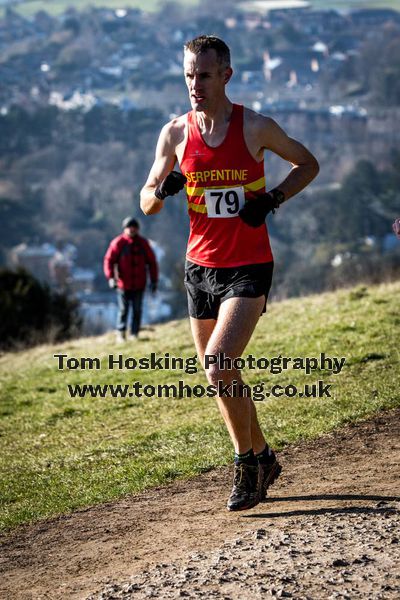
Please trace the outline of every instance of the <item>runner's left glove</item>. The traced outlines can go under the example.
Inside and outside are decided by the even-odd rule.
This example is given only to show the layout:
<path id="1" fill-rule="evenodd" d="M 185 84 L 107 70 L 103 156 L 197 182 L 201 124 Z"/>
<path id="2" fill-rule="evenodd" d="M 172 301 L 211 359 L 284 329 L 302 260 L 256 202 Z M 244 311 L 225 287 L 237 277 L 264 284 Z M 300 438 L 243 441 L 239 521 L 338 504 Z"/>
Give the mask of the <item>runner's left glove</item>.
<path id="1" fill-rule="evenodd" d="M 247 201 L 242 209 L 238 213 L 241 219 L 248 225 L 255 228 L 260 226 L 264 223 L 267 216 L 270 212 L 275 213 L 276 210 L 284 200 L 284 194 L 279 190 L 272 190 L 272 191 L 258 196 L 255 198 Z"/>
<path id="2" fill-rule="evenodd" d="M 158 199 L 163 200 L 165 197 L 174 195 L 181 191 L 186 183 L 186 178 L 180 173 L 176 171 L 171 171 L 165 178 L 157 187 L 154 194 Z"/>

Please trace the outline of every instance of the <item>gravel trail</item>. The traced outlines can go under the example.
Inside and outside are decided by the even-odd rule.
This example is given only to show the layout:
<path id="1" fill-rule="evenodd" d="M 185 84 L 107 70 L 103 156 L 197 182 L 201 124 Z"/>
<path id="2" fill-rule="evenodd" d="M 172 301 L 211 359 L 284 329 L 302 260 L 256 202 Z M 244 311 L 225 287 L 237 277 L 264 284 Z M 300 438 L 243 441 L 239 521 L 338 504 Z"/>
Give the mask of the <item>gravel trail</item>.
<path id="1" fill-rule="evenodd" d="M 315 599 L 400 599 L 400 409 L 381 413 L 369 420 L 339 430 L 312 442 L 290 447 L 280 455 L 284 470 L 278 482 L 272 487 L 268 501 L 247 512 L 230 513 L 224 508 L 231 484 L 231 468 L 218 469 L 187 482 L 182 481 L 116 502 L 79 511 L 70 515 L 24 527 L 0 538 L 0 598 L 16 600 L 63 599 L 75 598 L 93 600 L 161 598 L 213 598 L 237 600 L 276 598 Z"/>

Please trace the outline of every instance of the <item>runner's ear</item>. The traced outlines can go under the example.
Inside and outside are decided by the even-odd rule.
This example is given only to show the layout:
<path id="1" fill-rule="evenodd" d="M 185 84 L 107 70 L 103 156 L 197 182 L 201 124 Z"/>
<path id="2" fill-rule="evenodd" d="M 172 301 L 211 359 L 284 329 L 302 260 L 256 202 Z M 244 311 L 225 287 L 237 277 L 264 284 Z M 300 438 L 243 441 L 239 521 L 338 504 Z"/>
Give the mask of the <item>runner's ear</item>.
<path id="1" fill-rule="evenodd" d="M 232 68 L 231 67 L 227 67 L 225 71 L 224 83 L 227 84 L 232 76 L 233 72 Z"/>

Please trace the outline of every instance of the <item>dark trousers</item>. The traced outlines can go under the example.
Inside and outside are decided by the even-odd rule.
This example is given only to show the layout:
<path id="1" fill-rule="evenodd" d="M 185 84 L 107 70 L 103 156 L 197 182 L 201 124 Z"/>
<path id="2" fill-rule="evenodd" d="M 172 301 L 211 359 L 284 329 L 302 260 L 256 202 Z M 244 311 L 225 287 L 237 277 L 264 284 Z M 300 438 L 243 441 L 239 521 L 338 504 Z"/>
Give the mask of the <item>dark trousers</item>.
<path id="1" fill-rule="evenodd" d="M 118 288 L 117 292 L 118 302 L 118 308 L 117 329 L 120 331 L 126 331 L 128 317 L 129 307 L 131 304 L 131 332 L 133 335 L 137 335 L 140 329 L 142 310 L 142 303 L 144 290 L 123 290 Z"/>

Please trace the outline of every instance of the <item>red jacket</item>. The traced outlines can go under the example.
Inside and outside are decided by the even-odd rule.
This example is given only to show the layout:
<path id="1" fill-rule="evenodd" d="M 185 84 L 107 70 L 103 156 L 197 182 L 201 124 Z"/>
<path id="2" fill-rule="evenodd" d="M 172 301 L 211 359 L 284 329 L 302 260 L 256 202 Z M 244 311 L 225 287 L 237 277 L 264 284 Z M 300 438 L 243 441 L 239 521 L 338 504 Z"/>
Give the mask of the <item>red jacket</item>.
<path id="1" fill-rule="evenodd" d="M 152 283 L 157 283 L 158 279 L 158 267 L 155 255 L 146 239 L 138 235 L 133 238 L 124 234 L 122 234 L 112 240 L 105 255 L 103 266 L 105 275 L 107 279 L 116 278 L 118 287 L 125 290 L 144 290 L 146 286 L 147 270 L 148 265 L 150 272 L 150 276 Z"/>

